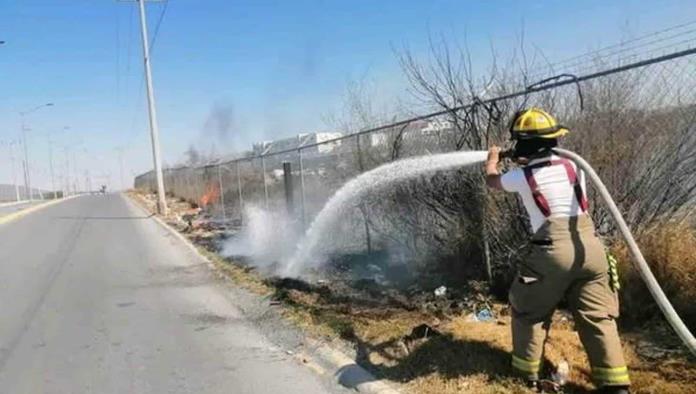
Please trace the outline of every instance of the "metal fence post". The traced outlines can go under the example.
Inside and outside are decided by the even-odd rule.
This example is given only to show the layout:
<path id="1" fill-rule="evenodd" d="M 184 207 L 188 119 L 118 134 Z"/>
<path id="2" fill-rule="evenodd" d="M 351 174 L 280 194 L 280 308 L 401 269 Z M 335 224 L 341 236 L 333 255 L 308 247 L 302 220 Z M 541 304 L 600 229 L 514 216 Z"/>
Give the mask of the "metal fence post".
<path id="1" fill-rule="evenodd" d="M 265 207 L 267 211 L 268 209 L 268 199 L 269 201 L 268 192 L 268 188 L 266 176 L 266 172 L 265 157 L 261 155 L 262 167 L 262 174 L 264 190 L 264 197 Z"/>
<path id="2" fill-rule="evenodd" d="M 220 201 L 222 213 L 223 221 L 223 223 L 226 223 L 226 213 L 225 209 L 224 192 L 221 173 L 221 165 L 218 165 L 217 168 L 218 184 L 220 195 Z"/>
<path id="3" fill-rule="evenodd" d="M 238 195 L 238 199 L 240 214 L 240 224 L 243 223 L 243 200 L 242 187 L 240 174 L 239 161 L 236 161 L 236 173 L 237 181 Z"/>
<path id="4" fill-rule="evenodd" d="M 307 228 L 306 227 L 306 218 L 305 195 L 304 171 L 303 160 L 302 149 L 298 147 L 299 164 L 300 186 L 301 208 L 301 218 L 303 229 Z"/>
<path id="5" fill-rule="evenodd" d="M 283 162 L 284 186 L 286 201 L 286 209 L 289 216 L 292 216 L 294 213 L 294 190 L 292 176 L 292 168 L 290 162 Z"/>
<path id="6" fill-rule="evenodd" d="M 364 204 L 360 204 L 360 209 L 363 216 L 365 232 L 366 243 L 368 255 L 372 253 L 371 239 L 371 235 L 369 225 L 367 218 L 367 213 Z M 360 134 L 356 134 L 356 146 L 358 158 L 358 165 L 360 173 L 364 172 L 364 164 L 362 156 L 361 146 L 360 141 Z"/>

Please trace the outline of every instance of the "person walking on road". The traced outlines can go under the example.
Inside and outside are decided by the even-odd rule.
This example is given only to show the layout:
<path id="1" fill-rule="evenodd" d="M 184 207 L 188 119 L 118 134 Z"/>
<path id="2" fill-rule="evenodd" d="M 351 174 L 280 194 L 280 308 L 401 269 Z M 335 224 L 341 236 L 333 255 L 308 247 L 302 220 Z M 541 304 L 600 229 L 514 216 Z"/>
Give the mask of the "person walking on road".
<path id="1" fill-rule="evenodd" d="M 591 365 L 593 379 L 602 393 L 628 393 L 630 381 L 615 321 L 619 314 L 618 297 L 618 281 L 613 260 L 608 259 L 603 245 L 596 235 L 593 223 L 590 217 L 584 176 L 571 161 L 554 154 L 552 150 L 569 130 L 557 123 L 551 115 L 539 108 L 528 108 L 515 114 L 510 130 L 515 147 L 511 157 L 520 166 L 503 174 L 499 173 L 500 148 L 494 146 L 489 149 L 486 167 L 486 182 L 489 187 L 519 194 L 528 214 L 532 231 L 530 252 L 519 266 L 509 292 L 512 314 L 512 336 L 513 342 L 512 365 L 514 372 L 526 379 L 529 387 L 538 389 L 544 347 L 552 316 L 559 303 L 565 298 L 574 317 L 575 324 Z"/>

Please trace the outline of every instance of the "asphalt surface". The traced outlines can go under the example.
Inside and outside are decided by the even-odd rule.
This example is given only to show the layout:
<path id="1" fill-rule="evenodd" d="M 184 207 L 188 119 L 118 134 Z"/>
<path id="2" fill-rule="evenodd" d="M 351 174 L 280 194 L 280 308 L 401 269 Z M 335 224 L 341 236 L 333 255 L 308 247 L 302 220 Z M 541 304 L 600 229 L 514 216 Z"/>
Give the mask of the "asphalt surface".
<path id="1" fill-rule="evenodd" d="M 0 226 L 0 393 L 322 393 L 339 391 L 328 378 L 323 378 L 303 366 L 244 317 L 239 306 L 204 263 L 197 262 L 191 251 L 123 196 L 114 194 L 103 196 L 85 196 L 59 203 Z"/>
<path id="2" fill-rule="evenodd" d="M 0 217 L 13 213 L 44 202 L 45 201 L 38 201 L 30 202 L 22 202 L 18 204 L 11 203 L 9 204 L 4 204 L 0 205 Z"/>

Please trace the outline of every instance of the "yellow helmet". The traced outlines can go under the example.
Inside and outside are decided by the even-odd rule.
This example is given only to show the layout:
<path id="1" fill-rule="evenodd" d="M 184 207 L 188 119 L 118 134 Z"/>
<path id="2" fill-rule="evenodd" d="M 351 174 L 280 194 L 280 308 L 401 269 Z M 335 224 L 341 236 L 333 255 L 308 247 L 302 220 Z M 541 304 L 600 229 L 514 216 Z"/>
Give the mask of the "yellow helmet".
<path id="1" fill-rule="evenodd" d="M 537 138 L 552 139 L 560 137 L 568 133 L 568 129 L 557 123 L 556 119 L 542 109 L 532 107 L 527 109 L 522 110 L 516 113 L 513 119 L 510 129 L 512 139 L 530 139 Z"/>

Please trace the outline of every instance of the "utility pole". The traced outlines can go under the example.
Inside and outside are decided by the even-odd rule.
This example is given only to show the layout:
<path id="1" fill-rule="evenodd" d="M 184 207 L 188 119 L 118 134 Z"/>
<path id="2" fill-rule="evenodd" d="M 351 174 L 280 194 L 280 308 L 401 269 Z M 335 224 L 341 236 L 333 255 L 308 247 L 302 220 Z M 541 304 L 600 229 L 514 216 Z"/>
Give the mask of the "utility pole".
<path id="1" fill-rule="evenodd" d="M 24 115 L 22 112 L 21 117 L 21 121 L 22 143 L 24 152 L 23 169 L 24 182 L 25 190 L 25 194 L 29 193 L 28 194 L 28 200 L 33 202 L 33 194 L 31 190 L 31 186 L 29 173 L 28 156 L 28 152 L 26 131 L 26 126 L 24 120 Z"/>
<path id="2" fill-rule="evenodd" d="M 7 141 L 0 141 L 0 145 L 6 146 L 8 150 L 11 166 L 12 181 L 14 186 L 15 194 L 15 199 L 18 203 L 20 200 L 19 187 L 17 181 L 16 175 L 15 160 L 13 145 L 17 143 L 15 140 L 9 140 Z"/>
<path id="3" fill-rule="evenodd" d="M 157 185 L 158 203 L 158 214 L 167 215 L 167 209 L 162 169 L 160 151 L 159 134 L 151 69 L 151 62 L 149 50 L 147 25 L 145 7 L 145 0 L 136 0 L 138 4 L 140 13 L 141 30 L 146 84 L 148 100 L 149 122 L 151 136 L 152 152 Z"/>
<path id="4" fill-rule="evenodd" d="M 72 159 L 73 167 L 73 172 L 72 172 L 74 176 L 72 180 L 73 182 L 73 189 L 76 195 L 80 189 L 79 184 L 79 172 L 77 160 L 77 155 L 75 150 L 72 151 L 73 161 Z"/>
<path id="5" fill-rule="evenodd" d="M 52 150 L 52 140 L 49 133 L 48 139 L 49 161 L 49 166 L 51 181 L 51 188 L 54 200 L 57 199 L 57 194 L 55 182 L 53 163 Z"/>
<path id="6" fill-rule="evenodd" d="M 57 199 L 57 192 L 55 180 L 55 175 L 54 173 L 52 143 L 53 143 L 50 131 L 47 135 L 48 144 L 49 160 L 49 165 L 51 181 L 51 185 L 53 197 L 54 200 Z M 68 126 L 64 126 L 61 132 L 65 132 L 71 128 Z M 65 191 L 62 192 L 63 198 L 65 195 Z"/>
<path id="7" fill-rule="evenodd" d="M 16 158 L 15 158 L 13 146 L 16 142 L 17 141 L 10 141 L 9 145 L 11 161 L 12 177 L 14 185 L 16 201 L 19 202 L 20 200 L 20 196 L 19 187 L 17 182 L 16 171 Z"/>
<path id="8" fill-rule="evenodd" d="M 33 202 L 33 193 L 31 187 L 30 168 L 29 161 L 28 148 L 27 137 L 26 133 L 28 129 L 25 122 L 25 116 L 29 114 L 45 107 L 53 106 L 53 103 L 47 103 L 42 105 L 38 106 L 27 111 L 20 112 L 21 122 L 21 127 L 22 139 L 24 151 L 24 178 L 26 191 L 29 195 L 29 200 Z"/>
<path id="9" fill-rule="evenodd" d="M 65 175 L 64 180 L 66 192 L 69 196 L 71 188 L 70 184 L 71 180 L 70 170 L 69 151 L 68 145 L 64 147 L 65 159 Z"/>

